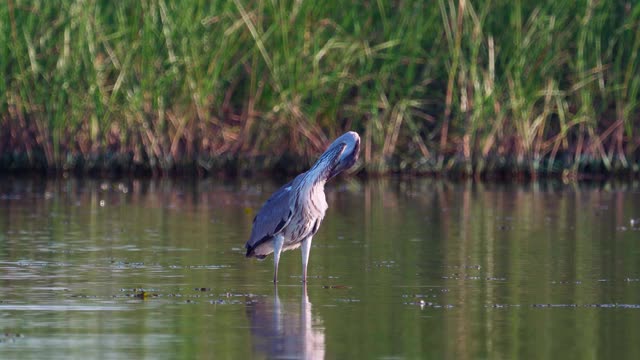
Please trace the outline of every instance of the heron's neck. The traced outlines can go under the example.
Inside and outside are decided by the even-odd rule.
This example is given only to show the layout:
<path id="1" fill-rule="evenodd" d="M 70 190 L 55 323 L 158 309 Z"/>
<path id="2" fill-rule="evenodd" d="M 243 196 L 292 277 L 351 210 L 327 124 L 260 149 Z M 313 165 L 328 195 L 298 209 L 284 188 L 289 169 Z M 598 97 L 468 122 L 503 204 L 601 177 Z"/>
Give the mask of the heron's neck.
<path id="1" fill-rule="evenodd" d="M 322 189 L 329 178 L 330 170 L 332 164 L 333 158 L 324 153 L 313 166 L 304 175 L 304 181 L 320 185 Z"/>
<path id="2" fill-rule="evenodd" d="M 299 185 L 301 192 L 313 192 L 318 189 L 323 191 L 327 180 L 328 180 L 326 175 L 323 174 L 328 174 L 328 172 L 312 172 L 313 168 L 306 173 L 305 172 L 301 178 L 300 185 Z"/>
<path id="3" fill-rule="evenodd" d="M 330 172 L 324 171 L 318 166 L 320 162 L 319 160 L 312 168 L 298 177 L 295 187 L 299 198 L 306 199 L 311 199 L 316 197 L 320 193 L 324 194 L 324 188 L 325 184 L 328 179 L 326 175 Z"/>
<path id="4" fill-rule="evenodd" d="M 326 178 L 319 178 L 308 172 L 301 175 L 300 180 L 297 185 L 297 191 L 295 192 L 296 200 L 295 198 L 296 208 L 303 204 L 302 209 L 313 208 L 323 214 L 327 207 L 324 189 L 326 182 Z"/>

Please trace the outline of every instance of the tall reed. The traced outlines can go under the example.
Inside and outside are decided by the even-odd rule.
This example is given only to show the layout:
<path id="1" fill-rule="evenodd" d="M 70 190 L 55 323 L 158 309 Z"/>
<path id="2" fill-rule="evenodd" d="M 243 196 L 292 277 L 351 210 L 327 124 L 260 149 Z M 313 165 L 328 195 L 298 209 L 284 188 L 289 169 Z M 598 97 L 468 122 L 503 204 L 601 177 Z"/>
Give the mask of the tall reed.
<path id="1" fill-rule="evenodd" d="M 640 3 L 586 0 L 571 3 L 554 1 L 454 0 L 384 2 L 221 0 L 114 2 L 99 0 L 76 0 L 59 3 L 41 0 L 8 0 L 0 4 L 0 68 L 5 78 L 0 83 L 0 169 L 36 168 L 169 172 L 181 169 L 246 171 L 281 168 L 292 171 L 304 168 L 331 139 L 346 129 L 360 130 L 363 140 L 363 169 L 368 172 L 408 171 L 413 172 L 454 171 L 477 176 L 496 172 L 526 174 L 640 171 L 639 109 L 640 73 Z"/>

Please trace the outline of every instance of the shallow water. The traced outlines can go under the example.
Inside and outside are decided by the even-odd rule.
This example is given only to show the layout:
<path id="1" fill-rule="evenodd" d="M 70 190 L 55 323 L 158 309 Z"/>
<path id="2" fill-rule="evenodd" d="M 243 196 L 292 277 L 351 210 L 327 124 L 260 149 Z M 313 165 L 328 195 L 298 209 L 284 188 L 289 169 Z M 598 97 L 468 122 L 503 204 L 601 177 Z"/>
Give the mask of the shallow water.
<path id="1" fill-rule="evenodd" d="M 0 179 L 0 358 L 42 359 L 95 358 L 111 359 L 134 358 L 164 359 L 187 358 L 325 358 L 329 359 L 384 358 L 574 358 L 640 358 L 640 225 L 631 221 L 640 218 L 640 185 L 636 183 L 575 185 L 553 182 L 518 185 L 450 183 L 428 179 L 389 179 L 362 182 L 342 179 L 327 185 L 328 213 L 312 245 L 307 290 L 301 286 L 299 250 L 283 253 L 277 289 L 272 285 L 272 260 L 244 259 L 243 247 L 256 211 L 279 184 L 272 181 L 125 181 Z"/>

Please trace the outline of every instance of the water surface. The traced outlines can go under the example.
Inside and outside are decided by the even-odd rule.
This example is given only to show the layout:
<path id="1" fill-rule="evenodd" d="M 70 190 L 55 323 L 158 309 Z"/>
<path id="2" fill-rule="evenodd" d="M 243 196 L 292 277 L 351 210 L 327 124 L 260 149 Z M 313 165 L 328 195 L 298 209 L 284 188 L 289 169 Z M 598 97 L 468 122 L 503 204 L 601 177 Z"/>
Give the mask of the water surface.
<path id="1" fill-rule="evenodd" d="M 425 179 L 337 180 L 326 187 L 329 210 L 312 246 L 307 290 L 301 284 L 300 250 L 283 253 L 277 289 L 272 283 L 273 260 L 244 259 L 243 246 L 257 210 L 279 184 L 266 179 L 224 181 L 211 180 L 115 181 L 70 179 L 52 181 L 6 178 L 0 181 L 0 358 L 42 359 L 95 358 L 138 358 L 161 359 L 188 358 L 311 358 L 316 359 L 511 358 L 640 358 L 640 225 L 640 187 L 639 183 L 567 184 L 556 182 L 510 185 L 447 182 Z"/>

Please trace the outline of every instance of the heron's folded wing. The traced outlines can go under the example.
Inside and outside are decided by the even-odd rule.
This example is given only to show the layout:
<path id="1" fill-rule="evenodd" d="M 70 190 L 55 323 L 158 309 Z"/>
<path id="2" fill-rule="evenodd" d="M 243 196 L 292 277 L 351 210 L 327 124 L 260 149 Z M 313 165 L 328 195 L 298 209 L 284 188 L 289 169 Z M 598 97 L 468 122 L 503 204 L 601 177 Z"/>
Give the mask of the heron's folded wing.
<path id="1" fill-rule="evenodd" d="M 252 231 L 250 238 L 245 245 L 247 249 L 247 256 L 250 256 L 253 249 L 262 243 L 269 240 L 275 235 L 279 233 L 289 222 L 292 216 L 292 211 L 290 206 L 291 190 L 291 181 L 273 194 L 262 207 L 254 219 Z"/>

